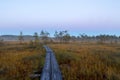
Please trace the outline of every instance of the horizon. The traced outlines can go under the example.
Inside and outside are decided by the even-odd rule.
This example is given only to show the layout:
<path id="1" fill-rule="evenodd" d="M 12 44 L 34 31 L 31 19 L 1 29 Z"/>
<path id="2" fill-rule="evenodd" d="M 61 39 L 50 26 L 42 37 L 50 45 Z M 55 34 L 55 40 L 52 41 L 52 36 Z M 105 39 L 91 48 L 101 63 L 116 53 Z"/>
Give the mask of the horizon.
<path id="1" fill-rule="evenodd" d="M 91 34 L 83 33 L 73 34 L 68 31 L 68 34 L 70 34 L 70 36 L 77 36 L 75 37 L 82 35 L 93 36 L 106 35 L 115 36 L 120 37 L 120 35 L 112 34 L 103 34 L 105 33 L 101 34 Z M 38 36 L 40 36 L 40 32 L 42 31 L 38 32 L 34 32 L 34 33 L 30 34 L 24 34 L 24 32 L 22 31 L 20 31 L 19 33 L 15 34 L 0 34 L 0 36 L 7 36 L 5 35 L 10 36 L 19 36 L 20 35 L 20 32 L 23 32 L 22 33 L 23 36 L 33 36 L 34 34 L 35 33 L 38 33 Z M 53 37 L 54 37 L 54 33 L 56 32 L 52 33 L 51 33 L 47 31 L 50 35 L 48 36 Z M 43 31 L 44 31 L 44 30 L 43 29 Z M 58 30 L 58 32 L 59 32 L 59 31 Z"/>
<path id="2" fill-rule="evenodd" d="M 18 1 L 14 0 L 3 0 L 5 1 L 0 1 L 0 12 L 1 10 L 0 17 L 0 35 L 11 34 L 19 35 L 19 32 L 22 31 L 24 35 L 25 34 L 34 34 L 34 32 L 36 32 L 40 33 L 41 30 L 44 30 L 49 32 L 53 35 L 55 31 L 69 30 L 67 31 L 72 35 L 77 35 L 83 33 L 90 35 L 108 34 L 113 35 L 120 35 L 120 4 L 119 6 L 120 2 L 119 0 L 99 0 L 101 1 L 95 0 L 74 0 L 76 1 L 68 0 L 62 0 L 58 1 L 54 0 L 49 1 L 45 0 L 46 1 L 32 0 L 22 0 Z"/>

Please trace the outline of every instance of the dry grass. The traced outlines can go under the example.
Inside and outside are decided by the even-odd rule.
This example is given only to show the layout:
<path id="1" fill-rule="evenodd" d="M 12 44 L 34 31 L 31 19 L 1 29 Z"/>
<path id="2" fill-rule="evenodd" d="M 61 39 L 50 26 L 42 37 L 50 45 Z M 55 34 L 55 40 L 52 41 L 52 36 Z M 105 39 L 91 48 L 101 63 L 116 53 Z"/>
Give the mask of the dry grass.
<path id="1" fill-rule="evenodd" d="M 35 45 L 32 49 L 28 44 L 25 43 L 23 44 L 13 43 L 9 43 L 11 44 L 6 44 L 2 46 L 0 46 L 0 80 L 31 80 L 29 76 L 31 75 L 29 74 L 33 74 L 33 71 L 39 71 L 37 70 L 41 71 L 42 67 L 43 67 L 45 54 L 44 54 L 45 52 L 41 46 L 37 46 L 40 48 L 36 48 Z"/>
<path id="2" fill-rule="evenodd" d="M 64 80 L 120 80 L 120 45 L 116 45 L 102 44 L 94 44 L 86 43 L 82 44 L 78 43 L 77 44 L 73 43 L 71 44 L 49 44 L 50 47 L 53 48 L 53 49 L 56 54 L 57 59 L 61 69 Z"/>
<path id="3" fill-rule="evenodd" d="M 120 45 L 114 44 L 105 44 L 87 43 L 72 43 L 68 44 L 49 44 L 49 45 L 54 51 L 60 67 L 63 77 L 64 80 L 120 80 Z M 0 46 L 0 80 L 30 80 L 32 79 L 28 76 L 31 74 L 33 74 L 34 71 L 41 71 L 43 67 L 44 63 L 45 55 L 45 51 L 42 47 L 41 45 L 33 46 L 35 45 L 31 46 L 28 43 L 20 44 L 16 42 L 11 42 L 13 43 L 8 42 L 8 43 L 2 46 Z"/>

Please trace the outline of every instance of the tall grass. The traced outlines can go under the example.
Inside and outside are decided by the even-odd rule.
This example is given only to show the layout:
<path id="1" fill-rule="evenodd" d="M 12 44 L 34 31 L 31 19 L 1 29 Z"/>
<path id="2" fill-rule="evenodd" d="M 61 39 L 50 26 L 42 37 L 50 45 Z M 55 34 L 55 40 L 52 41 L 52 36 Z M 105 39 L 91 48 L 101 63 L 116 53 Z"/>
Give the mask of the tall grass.
<path id="1" fill-rule="evenodd" d="M 42 67 L 43 67 L 45 54 L 44 54 L 45 52 L 43 48 L 42 49 L 42 45 L 39 45 L 37 48 L 36 46 L 30 47 L 29 44 L 25 43 L 27 44 L 7 44 L 3 46 L 0 47 L 0 80 L 31 80 L 30 75 L 33 74 L 34 71 L 41 71 Z"/>
<path id="2" fill-rule="evenodd" d="M 96 44 L 88 44 L 90 43 L 84 44 L 75 44 L 71 43 L 73 44 L 50 44 L 49 46 L 53 49 L 56 54 L 57 59 L 60 66 L 61 72 L 62 70 L 63 79 L 66 80 L 120 80 L 120 45 L 114 45 Z"/>
<path id="3" fill-rule="evenodd" d="M 63 78 L 63 80 L 120 80 L 120 45 L 112 44 L 105 44 L 87 43 L 70 43 L 68 44 L 49 44 L 50 47 L 54 50 L 58 63 L 59 63 Z M 9 43 L 1 46 L 0 47 L 0 80 L 31 80 L 30 75 L 34 73 L 34 71 L 38 71 L 41 72 L 44 64 L 45 55 L 45 51 L 42 46 L 43 45 L 34 45 L 34 43 L 29 43 L 31 44 L 25 43 L 21 44 L 15 43 Z M 38 80 L 40 79 L 35 79 Z"/>

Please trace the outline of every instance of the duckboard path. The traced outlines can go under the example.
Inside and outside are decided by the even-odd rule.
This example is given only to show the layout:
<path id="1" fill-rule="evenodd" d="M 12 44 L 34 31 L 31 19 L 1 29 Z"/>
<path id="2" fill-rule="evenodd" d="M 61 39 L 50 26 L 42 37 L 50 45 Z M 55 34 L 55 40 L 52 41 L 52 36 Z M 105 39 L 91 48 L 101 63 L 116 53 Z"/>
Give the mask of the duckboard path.
<path id="1" fill-rule="evenodd" d="M 40 80 L 62 80 L 62 76 L 58 65 L 57 61 L 53 52 L 48 46 L 44 46 L 44 47 L 46 50 L 46 54 L 45 63 L 43 68 L 42 73 Z"/>

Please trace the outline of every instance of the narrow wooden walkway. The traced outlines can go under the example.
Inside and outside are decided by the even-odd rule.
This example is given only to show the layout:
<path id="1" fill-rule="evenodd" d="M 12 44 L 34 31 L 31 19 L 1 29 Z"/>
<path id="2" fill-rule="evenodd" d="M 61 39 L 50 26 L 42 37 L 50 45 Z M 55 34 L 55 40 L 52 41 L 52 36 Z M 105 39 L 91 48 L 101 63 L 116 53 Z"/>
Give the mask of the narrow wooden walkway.
<path id="1" fill-rule="evenodd" d="M 62 80 L 62 78 L 60 70 L 57 62 L 55 56 L 53 52 L 48 46 L 44 46 L 44 47 L 46 50 L 46 58 L 44 66 L 42 73 L 41 78 L 40 80 Z"/>

